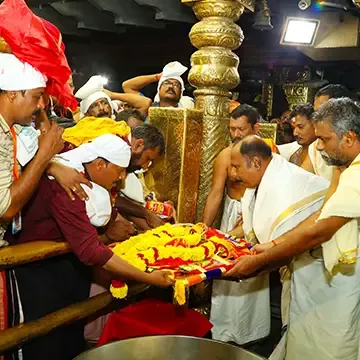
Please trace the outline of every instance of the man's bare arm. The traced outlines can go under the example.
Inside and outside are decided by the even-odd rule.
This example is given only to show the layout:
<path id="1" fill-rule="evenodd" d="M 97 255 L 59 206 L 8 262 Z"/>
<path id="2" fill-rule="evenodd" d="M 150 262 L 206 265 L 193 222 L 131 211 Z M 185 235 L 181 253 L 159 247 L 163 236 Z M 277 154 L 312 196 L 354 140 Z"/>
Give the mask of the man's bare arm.
<path id="1" fill-rule="evenodd" d="M 253 276 L 259 271 L 273 269 L 280 264 L 290 260 L 293 257 L 301 254 L 310 249 L 314 248 L 327 241 L 344 225 L 352 219 L 337 217 L 333 217 L 319 221 L 314 223 L 320 212 L 314 214 L 294 229 L 275 240 L 278 245 L 257 255 L 240 257 L 233 268 L 224 275 L 227 277 L 233 277 L 235 278 Z"/>
<path id="2" fill-rule="evenodd" d="M 261 257 L 260 261 L 264 264 L 269 264 L 281 261 L 287 258 L 302 254 L 307 250 L 312 249 L 331 239 L 334 234 L 344 225 L 353 219 L 338 217 L 332 217 L 314 222 L 315 218 L 320 214 L 318 212 L 307 219 L 296 228 L 287 233 L 276 240 L 275 240 L 278 245 L 267 251 L 257 256 Z"/>
<path id="3" fill-rule="evenodd" d="M 132 106 L 138 110 L 143 114 L 146 116 L 148 112 L 149 107 L 152 105 L 152 100 L 144 96 L 139 95 L 134 93 L 119 93 L 113 92 L 106 90 L 105 92 L 107 93 L 112 100 L 118 100 L 126 103 Z"/>
<path id="4" fill-rule="evenodd" d="M 223 197 L 227 179 L 228 175 L 228 170 L 230 159 L 230 149 L 225 149 L 218 155 L 215 161 L 214 166 L 213 174 L 212 185 L 210 192 L 207 198 L 206 205 L 204 210 L 203 221 L 206 225 L 211 226 L 215 220 L 217 214 Z"/>
<path id="5" fill-rule="evenodd" d="M 146 75 L 140 76 L 127 80 L 122 84 L 123 90 L 125 93 L 132 94 L 130 93 L 139 95 L 142 89 L 148 85 L 155 82 L 159 81 L 161 74 L 154 74 L 152 75 Z"/>

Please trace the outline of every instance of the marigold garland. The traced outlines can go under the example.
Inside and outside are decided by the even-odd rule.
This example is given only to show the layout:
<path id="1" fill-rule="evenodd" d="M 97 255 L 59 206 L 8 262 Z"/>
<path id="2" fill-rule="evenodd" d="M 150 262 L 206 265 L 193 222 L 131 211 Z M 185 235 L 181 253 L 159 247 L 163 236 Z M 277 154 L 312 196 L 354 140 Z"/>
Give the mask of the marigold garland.
<path id="1" fill-rule="evenodd" d="M 217 231 L 213 229 L 208 229 L 205 224 L 199 223 L 192 226 L 172 226 L 168 224 L 132 237 L 128 240 L 111 247 L 112 251 L 124 260 L 142 271 L 146 271 L 148 267 L 171 268 L 177 268 L 182 265 L 200 263 L 204 261 L 212 259 L 215 255 L 219 255 L 223 257 L 229 257 L 236 252 L 236 247 L 231 241 L 227 240 Z M 110 289 L 113 296 L 117 298 L 122 298 L 126 297 L 128 289 L 126 283 L 120 280 L 112 281 Z M 186 280 L 182 279 L 175 280 L 174 291 L 174 297 L 180 305 L 185 303 L 185 296 Z"/>

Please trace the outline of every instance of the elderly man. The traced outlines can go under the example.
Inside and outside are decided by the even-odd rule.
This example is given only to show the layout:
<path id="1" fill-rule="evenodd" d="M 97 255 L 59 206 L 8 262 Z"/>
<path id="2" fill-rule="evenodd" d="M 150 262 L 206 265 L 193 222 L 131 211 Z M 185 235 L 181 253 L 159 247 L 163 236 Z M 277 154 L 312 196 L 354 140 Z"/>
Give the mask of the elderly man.
<path id="1" fill-rule="evenodd" d="M 8 289 L 10 296 L 9 315 L 13 325 L 20 319 L 31 321 L 64 307 L 87 298 L 89 294 L 90 281 L 87 266 L 98 266 L 121 278 L 162 286 L 168 286 L 172 284 L 167 278 L 166 273 L 160 272 L 147 274 L 128 264 L 100 242 L 94 225 L 94 216 L 96 226 L 104 226 L 113 214 L 109 192 L 115 183 L 126 176 L 126 168 L 130 162 L 131 150 L 125 141 L 114 135 L 109 134 L 98 137 L 92 142 L 81 146 L 76 149 L 61 155 L 60 159 L 76 166 L 93 184 L 93 189 L 85 188 L 90 198 L 88 203 L 79 200 L 71 201 L 58 183 L 43 177 L 35 194 L 23 210 L 23 232 L 16 237 L 9 232 L 5 236 L 12 245 L 37 240 L 60 240 L 68 242 L 74 254 L 55 257 L 39 263 L 33 263 L 8 271 Z M 30 342 L 21 349 L 23 359 L 71 359 L 82 351 L 84 324 L 73 324 L 55 331 L 37 340 Z M 115 241 L 110 228 L 104 236 L 104 240 Z"/>
<path id="2" fill-rule="evenodd" d="M 152 106 L 159 107 L 170 107 L 189 108 L 193 108 L 194 104 L 192 99 L 182 95 L 185 89 L 184 82 L 181 76 L 186 72 L 187 68 L 177 61 L 175 61 L 168 64 L 163 68 L 163 72 L 159 74 L 141 76 L 125 81 L 122 86 L 125 93 L 140 95 L 143 88 L 152 83 L 158 82 L 157 94 L 154 103 L 151 102 L 148 107 Z"/>
<path id="3" fill-rule="evenodd" d="M 141 112 L 147 114 L 147 110 L 151 103 L 149 100 L 143 97 L 132 94 L 127 94 L 117 93 L 104 89 L 104 87 L 107 83 L 107 79 L 99 75 L 94 75 L 89 79 L 87 83 L 80 88 L 74 95 L 81 100 L 80 105 L 80 119 L 87 117 L 94 117 L 99 118 L 103 117 L 108 118 L 115 118 L 115 109 L 113 101 L 121 101 L 130 104 Z"/>
<path id="4" fill-rule="evenodd" d="M 348 98 L 330 99 L 320 107 L 313 121 L 317 138 L 317 148 L 328 165 L 338 166 L 343 172 L 338 180 L 335 176 L 328 199 L 321 211 L 313 215 L 291 231 L 275 239 L 272 248 L 255 256 L 247 256 L 239 260 L 235 266 L 227 275 L 238 277 L 247 276 L 267 267 L 276 267 L 294 257 L 292 264 L 293 270 L 291 289 L 290 319 L 287 334 L 273 354 L 272 359 L 317 359 L 321 360 L 360 359 L 359 347 L 360 325 L 359 309 L 360 287 L 360 265 L 358 259 L 358 219 L 360 215 L 359 183 L 360 143 L 360 107 Z M 271 203 L 268 213 L 273 212 Z"/>
<path id="5" fill-rule="evenodd" d="M 277 154 L 272 154 L 270 149 L 259 137 L 249 136 L 233 147 L 231 157 L 231 172 L 236 179 L 241 180 L 247 189 L 243 198 L 243 229 L 247 239 L 253 243 L 263 244 L 255 247 L 270 248 L 274 245 L 274 239 L 295 227 L 302 221 L 318 210 L 322 205 L 329 182 L 306 171 L 290 163 Z M 282 317 L 283 325 L 287 324 L 290 295 L 289 268 L 283 268 L 280 272 L 283 285 L 282 300 Z"/>
<path id="6" fill-rule="evenodd" d="M 265 275 L 263 278 L 253 279 L 244 282 L 240 285 L 228 282 L 214 280 L 211 313 L 211 320 L 214 325 L 213 332 L 213 338 L 224 341 L 233 341 L 241 345 L 267 336 L 270 330 L 270 319 L 268 309 L 269 296 L 267 286 L 268 279 Z M 229 146 L 218 155 L 214 163 L 213 184 L 207 199 L 203 220 L 207 225 L 211 226 L 218 212 L 225 192 L 224 212 L 220 229 L 224 232 L 229 232 L 235 227 L 235 223 L 242 211 L 242 204 L 241 199 L 245 191 L 243 183 L 230 174 L 230 158 L 232 146 Z M 230 136 L 233 143 L 251 134 L 257 134 L 260 116 L 256 109 L 243 103 L 235 109 L 231 114 L 229 125 Z M 276 147 L 271 140 L 267 140 L 272 147 L 276 152 Z M 240 315 L 234 318 L 234 312 Z"/>
<path id="7" fill-rule="evenodd" d="M 323 160 L 320 154 L 316 149 L 317 148 L 316 141 L 315 141 L 309 146 L 308 150 L 309 158 L 303 162 L 302 167 L 308 171 L 312 172 L 330 181 L 331 181 L 333 174 L 333 167 L 326 164 Z M 350 96 L 349 92 L 344 86 L 336 84 L 330 84 L 321 89 L 315 94 L 314 107 L 316 112 L 322 104 L 326 103 L 329 99 L 333 99 Z"/>

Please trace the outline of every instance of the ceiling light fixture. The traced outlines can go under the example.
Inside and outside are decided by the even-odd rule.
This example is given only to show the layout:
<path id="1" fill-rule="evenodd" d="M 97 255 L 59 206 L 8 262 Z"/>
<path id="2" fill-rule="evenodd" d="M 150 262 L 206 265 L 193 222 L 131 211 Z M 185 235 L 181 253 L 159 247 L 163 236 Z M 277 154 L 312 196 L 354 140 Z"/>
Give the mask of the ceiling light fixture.
<path id="1" fill-rule="evenodd" d="M 320 24 L 320 20 L 315 19 L 311 19 L 291 17 L 287 17 L 280 41 L 280 45 L 305 46 L 313 46 L 317 32 Z"/>

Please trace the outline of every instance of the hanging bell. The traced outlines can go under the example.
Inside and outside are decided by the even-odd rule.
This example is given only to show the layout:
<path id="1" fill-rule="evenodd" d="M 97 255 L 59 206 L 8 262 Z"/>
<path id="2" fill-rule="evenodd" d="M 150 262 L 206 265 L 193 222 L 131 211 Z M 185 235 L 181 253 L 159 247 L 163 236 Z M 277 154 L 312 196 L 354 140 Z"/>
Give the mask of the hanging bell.
<path id="1" fill-rule="evenodd" d="M 259 6 L 255 15 L 255 19 L 254 23 L 252 27 L 257 30 L 261 30 L 261 31 L 265 30 L 269 30 L 273 29 L 273 25 L 271 23 L 271 19 L 270 10 L 267 5 L 267 1 L 266 0 L 260 1 L 260 2 Z"/>

